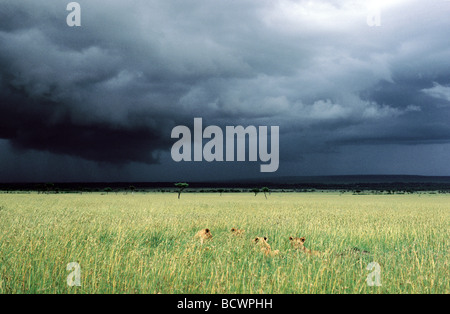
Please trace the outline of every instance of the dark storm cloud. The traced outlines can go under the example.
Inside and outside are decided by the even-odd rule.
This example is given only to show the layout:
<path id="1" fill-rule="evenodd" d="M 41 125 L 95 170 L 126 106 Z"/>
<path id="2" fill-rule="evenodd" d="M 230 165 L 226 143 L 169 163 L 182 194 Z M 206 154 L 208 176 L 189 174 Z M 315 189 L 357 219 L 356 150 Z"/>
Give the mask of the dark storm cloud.
<path id="1" fill-rule="evenodd" d="M 268 1 L 244 0 L 214 1 L 196 0 L 174 1 L 79 1 L 82 9 L 82 27 L 71 28 L 66 25 L 66 3 L 62 1 L 5 0 L 0 5 L 0 137 L 9 140 L 12 147 L 24 151 L 30 149 L 96 161 L 122 164 L 131 162 L 156 163 L 159 155 L 167 152 L 171 144 L 170 131 L 176 124 L 192 125 L 193 117 L 203 117 L 206 124 L 230 125 L 280 125 L 281 134 L 281 160 L 292 162 L 301 160 L 304 153 L 334 153 L 344 145 L 397 144 L 419 145 L 450 141 L 450 130 L 447 122 L 450 116 L 450 42 L 448 37 L 450 5 L 447 1 L 380 1 L 382 27 L 369 27 L 366 22 L 370 7 L 363 1 Z"/>

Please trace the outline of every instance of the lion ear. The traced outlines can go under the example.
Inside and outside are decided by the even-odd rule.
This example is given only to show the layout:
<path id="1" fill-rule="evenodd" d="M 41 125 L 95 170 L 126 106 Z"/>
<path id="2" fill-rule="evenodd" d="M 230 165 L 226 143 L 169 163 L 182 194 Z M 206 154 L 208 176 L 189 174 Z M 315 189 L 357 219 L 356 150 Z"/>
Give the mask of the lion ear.
<path id="1" fill-rule="evenodd" d="M 264 240 L 267 241 L 269 239 L 266 237 L 264 237 Z"/>
<path id="2" fill-rule="evenodd" d="M 254 240 L 254 242 L 259 242 L 257 241 L 259 240 L 257 236 Z"/>
<path id="3" fill-rule="evenodd" d="M 299 240 L 303 243 L 306 241 L 305 237 L 303 237 Z"/>
<path id="4" fill-rule="evenodd" d="M 205 229 L 206 233 L 209 233 L 211 231 L 208 229 L 209 228 Z"/>
<path id="5" fill-rule="evenodd" d="M 235 230 L 235 228 L 233 228 L 232 227 L 231 232 L 234 232 Z"/>
<path id="6" fill-rule="evenodd" d="M 292 241 L 293 239 L 292 235 L 290 238 L 289 236 L 289 240 Z"/>

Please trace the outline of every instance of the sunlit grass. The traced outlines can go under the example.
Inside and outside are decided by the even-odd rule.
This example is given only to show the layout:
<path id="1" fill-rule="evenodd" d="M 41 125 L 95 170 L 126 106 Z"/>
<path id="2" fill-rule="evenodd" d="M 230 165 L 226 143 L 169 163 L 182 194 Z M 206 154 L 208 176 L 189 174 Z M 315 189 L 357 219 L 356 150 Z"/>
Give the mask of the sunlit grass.
<path id="1" fill-rule="evenodd" d="M 249 193 L 225 194 L 184 193 L 179 201 L 176 194 L 137 193 L 127 195 L 101 194 L 66 195 L 0 194 L 0 293 L 450 293 L 449 269 L 450 195 L 372 195 L 358 196 L 327 193 L 294 194 L 274 193 L 266 200 L 263 195 L 254 196 Z M 307 248 L 327 252 L 323 257 L 309 257 L 290 248 L 288 236 L 305 236 Z M 280 256 L 266 257 L 253 249 L 250 239 L 257 236 L 267 236 L 273 249 L 281 250 Z M 68 287 L 66 280 L 70 272 L 65 269 L 69 262 L 78 262 L 81 267 L 81 287 Z M 381 267 L 381 287 L 369 287 L 365 281 L 370 272 L 366 267 L 371 262 L 377 262 Z M 192 239 L 197 230 L 208 227 L 215 238 L 203 245 Z M 234 237 L 229 233 L 232 226 L 246 230 L 244 236 Z M 371 254 L 360 254 L 351 248 L 367 251 Z"/>

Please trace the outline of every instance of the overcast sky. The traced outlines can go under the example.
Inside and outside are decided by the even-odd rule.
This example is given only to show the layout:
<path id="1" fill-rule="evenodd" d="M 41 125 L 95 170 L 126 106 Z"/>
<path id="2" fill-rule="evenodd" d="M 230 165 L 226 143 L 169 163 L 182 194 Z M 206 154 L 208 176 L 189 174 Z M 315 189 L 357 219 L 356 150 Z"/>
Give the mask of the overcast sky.
<path id="1" fill-rule="evenodd" d="M 408 174 L 450 176 L 450 0 L 329 1 L 259 0 L 150 0 L 119 1 L 81 0 L 81 27 L 70 27 L 66 24 L 68 0 L 0 0 L 0 181 L 162 181 L 227 179 L 268 176 L 259 172 L 260 163 L 174 163 L 169 151 L 176 140 L 171 138 L 171 130 L 178 125 L 192 126 L 194 117 L 202 117 L 204 125 L 280 126 L 280 168 L 274 175 Z M 379 6 L 380 26 L 374 25 L 377 17 L 375 3 Z"/>

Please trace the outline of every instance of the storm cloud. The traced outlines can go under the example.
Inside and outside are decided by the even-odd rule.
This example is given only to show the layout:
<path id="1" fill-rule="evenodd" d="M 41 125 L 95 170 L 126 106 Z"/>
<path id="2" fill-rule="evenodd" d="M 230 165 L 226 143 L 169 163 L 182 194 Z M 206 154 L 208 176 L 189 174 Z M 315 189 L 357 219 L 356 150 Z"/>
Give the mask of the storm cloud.
<path id="1" fill-rule="evenodd" d="M 450 2 L 438 0 L 426 1 L 353 1 L 235 0 L 219 1 L 191 0 L 77 1 L 81 6 L 81 27 L 70 27 L 65 23 L 68 12 L 64 1 L 5 0 L 0 3 L 0 138 L 4 139 L 4 158 L 37 159 L 49 158 L 62 165 L 70 158 L 77 166 L 90 168 L 89 180 L 109 179 L 110 164 L 118 171 L 117 180 L 140 179 L 139 173 L 154 174 L 153 179 L 165 180 L 171 171 L 198 179 L 210 176 L 200 169 L 236 175 L 256 175 L 251 166 L 242 172 L 243 165 L 198 165 L 174 164 L 167 155 L 173 142 L 169 135 L 175 125 L 192 125 L 194 117 L 202 117 L 206 125 L 280 125 L 280 175 L 294 171 L 298 174 L 395 173 L 450 175 L 446 162 L 450 140 L 450 18 Z M 3 170 L 0 180 L 46 180 L 45 176 L 30 176 Z M 366 21 L 376 2 L 379 7 L 381 25 L 370 27 Z M 375 156 L 377 150 L 385 161 L 397 160 L 398 167 L 380 167 Z M 422 158 L 409 158 L 402 164 L 398 157 L 413 151 Z M 429 159 L 426 151 L 433 155 L 434 167 L 419 167 Z M 434 145 L 443 145 L 440 154 L 436 159 Z M 349 163 L 357 154 L 359 162 Z"/>

